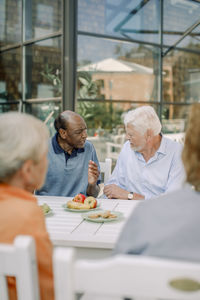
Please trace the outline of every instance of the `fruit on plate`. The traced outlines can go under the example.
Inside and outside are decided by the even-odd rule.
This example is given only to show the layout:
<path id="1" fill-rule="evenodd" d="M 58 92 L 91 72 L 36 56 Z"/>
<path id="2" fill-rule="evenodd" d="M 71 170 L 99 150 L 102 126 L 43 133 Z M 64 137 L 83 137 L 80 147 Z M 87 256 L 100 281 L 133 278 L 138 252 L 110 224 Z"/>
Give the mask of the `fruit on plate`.
<path id="1" fill-rule="evenodd" d="M 45 202 L 44 204 L 39 207 L 41 207 L 44 214 L 46 214 L 51 211 L 51 209 Z"/>
<path id="2" fill-rule="evenodd" d="M 80 194 L 78 194 L 74 197 L 72 201 L 79 202 L 80 203 L 84 203 L 84 201 L 86 198 L 84 194 L 78 193 Z"/>
<path id="3" fill-rule="evenodd" d="M 67 203 L 67 207 L 71 209 L 75 209 L 79 210 L 86 209 L 90 209 L 90 208 L 89 204 L 77 202 L 72 200 L 73 201 L 68 201 Z"/>
<path id="4" fill-rule="evenodd" d="M 86 197 L 84 201 L 84 204 L 86 204 L 90 206 L 90 208 L 96 208 L 97 204 L 97 200 L 92 196 L 88 196 L 90 197 Z"/>

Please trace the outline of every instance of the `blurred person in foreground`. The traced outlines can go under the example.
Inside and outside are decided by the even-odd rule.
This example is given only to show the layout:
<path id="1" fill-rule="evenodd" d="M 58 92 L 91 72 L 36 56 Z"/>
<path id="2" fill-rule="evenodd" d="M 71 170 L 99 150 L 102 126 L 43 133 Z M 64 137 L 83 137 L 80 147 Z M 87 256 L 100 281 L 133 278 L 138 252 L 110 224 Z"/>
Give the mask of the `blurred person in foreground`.
<path id="1" fill-rule="evenodd" d="M 34 238 L 36 246 L 36 254 L 38 266 L 40 289 L 40 296 L 41 300 L 54 300 L 52 266 L 52 246 L 47 232 L 43 213 L 32 193 L 35 189 L 41 187 L 45 178 L 47 167 L 47 163 L 48 131 L 45 125 L 39 120 L 32 116 L 15 112 L 0 114 L 0 243 L 12 243 L 17 235 L 29 235 Z M 16 299 L 15 279 L 9 276 L 8 280 L 10 300 Z"/>
<path id="2" fill-rule="evenodd" d="M 181 189 L 165 195 L 160 196 L 154 199 L 140 203 L 133 212 L 126 224 L 114 250 L 115 254 L 119 253 L 136 254 L 169 258 L 192 261 L 200 261 L 200 237 L 199 233 L 200 219 L 200 130 L 200 104 L 194 104 L 191 108 L 191 112 L 189 120 L 188 128 L 186 132 L 185 142 L 182 157 L 186 173 L 186 182 Z"/>
<path id="3" fill-rule="evenodd" d="M 86 141 L 87 135 L 87 127 L 85 122 L 79 114 L 69 110 L 61 113 L 55 120 L 54 125 L 57 132 L 49 142 L 48 158 L 49 162 L 48 170 L 44 186 L 39 191 L 35 191 L 37 195 L 48 195 L 72 197 L 80 193 L 90 196 L 96 197 L 99 193 L 100 173 L 100 168 L 95 149 L 93 145 L 88 141 Z"/>
<path id="4" fill-rule="evenodd" d="M 185 176 L 183 165 L 181 159 L 181 154 L 183 146 L 179 143 L 165 137 L 161 134 L 161 123 L 154 109 L 150 106 L 143 106 L 128 112 L 125 116 L 124 122 L 126 131 L 126 135 L 127 141 L 124 145 L 118 158 L 116 166 L 104 189 L 104 194 L 109 198 L 130 199 L 128 200 L 139 199 L 149 199 L 152 197 L 175 190 L 181 186 L 184 180 Z"/>

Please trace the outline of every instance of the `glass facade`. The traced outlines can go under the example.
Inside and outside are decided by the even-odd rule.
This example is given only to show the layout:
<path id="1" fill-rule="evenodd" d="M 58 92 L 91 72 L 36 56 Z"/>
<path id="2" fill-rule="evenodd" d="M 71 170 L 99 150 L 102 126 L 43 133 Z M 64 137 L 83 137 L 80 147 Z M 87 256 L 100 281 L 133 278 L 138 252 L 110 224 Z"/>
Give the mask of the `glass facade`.
<path id="1" fill-rule="evenodd" d="M 200 101 L 199 77 L 199 69 L 200 41 L 199 37 L 200 17 L 200 1 L 168 0 L 164 1 L 156 0 L 143 1 L 109 0 L 100 1 L 88 0 L 78 0 L 77 80 L 78 92 L 77 110 L 86 118 L 89 129 L 90 140 L 94 143 L 101 158 L 109 156 L 115 161 L 125 139 L 123 123 L 124 112 L 141 105 L 153 105 L 162 121 L 162 132 L 174 138 L 174 134 L 184 133 L 185 126 L 190 104 Z M 106 143 L 107 151 L 102 155 Z"/>
<path id="2" fill-rule="evenodd" d="M 54 38 L 42 41 L 26 46 L 25 51 L 25 64 L 26 68 L 25 73 L 25 78 L 26 88 L 25 86 L 26 94 L 25 93 L 26 99 L 44 98 L 48 98 L 61 97 L 61 60 L 61 44 L 60 37 Z"/>
<path id="3" fill-rule="evenodd" d="M 0 112 L 11 110 L 21 110 L 35 115 L 48 124 L 51 134 L 54 133 L 53 120 L 62 109 L 74 109 L 85 118 L 88 128 L 88 139 L 94 143 L 100 160 L 104 160 L 109 155 L 115 161 L 125 139 L 123 123 L 124 112 L 142 105 L 152 105 L 156 110 L 163 125 L 163 133 L 170 135 L 183 133 L 190 105 L 200 101 L 200 91 L 199 87 L 200 77 L 200 1 L 194 0 L 59 0 L 32 0 L 28 1 L 18 0 L 0 0 Z"/>
<path id="4" fill-rule="evenodd" d="M 62 78 L 61 74 L 62 64 L 62 30 L 61 26 L 62 20 L 62 13 L 61 0 L 54 1 L 40 0 L 32 0 L 28 1 L 16 0 L 0 0 L 0 112 L 15 110 L 31 113 L 46 122 L 52 135 L 53 131 L 53 119 L 61 110 L 62 103 L 61 99 L 62 91 Z"/>

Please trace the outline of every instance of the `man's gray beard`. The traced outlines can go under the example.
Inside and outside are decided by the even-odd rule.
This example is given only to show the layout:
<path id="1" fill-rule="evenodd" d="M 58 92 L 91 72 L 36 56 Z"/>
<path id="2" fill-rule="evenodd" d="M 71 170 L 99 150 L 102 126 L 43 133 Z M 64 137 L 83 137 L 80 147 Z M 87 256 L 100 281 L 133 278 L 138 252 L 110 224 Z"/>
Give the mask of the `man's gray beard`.
<path id="1" fill-rule="evenodd" d="M 140 152 L 141 151 L 143 147 L 141 146 L 135 147 L 131 146 L 131 148 L 133 151 Z"/>

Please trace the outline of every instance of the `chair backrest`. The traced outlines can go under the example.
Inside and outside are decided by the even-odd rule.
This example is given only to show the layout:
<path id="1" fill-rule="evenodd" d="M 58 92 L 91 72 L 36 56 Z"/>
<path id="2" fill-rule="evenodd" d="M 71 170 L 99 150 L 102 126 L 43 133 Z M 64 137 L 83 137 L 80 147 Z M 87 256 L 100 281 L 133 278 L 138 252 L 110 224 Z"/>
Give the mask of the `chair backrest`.
<path id="1" fill-rule="evenodd" d="M 105 184 L 111 175 L 112 160 L 110 158 L 106 158 L 105 161 L 106 162 L 99 162 L 100 165 L 101 173 L 105 174 L 104 175 L 104 182 Z"/>
<path id="2" fill-rule="evenodd" d="M 90 295 L 89 299 L 95 300 L 95 296 L 99 299 L 113 299 L 126 298 L 143 299 L 194 300 L 200 300 L 200 264 L 148 257 L 128 255 L 120 255 L 104 259 L 94 261 L 88 260 L 76 260 L 74 250 L 65 248 L 58 248 L 54 250 L 53 262 L 54 260 L 54 272 L 56 300 L 74 300 L 76 293 L 84 293 Z"/>
<path id="3" fill-rule="evenodd" d="M 36 260 L 35 251 L 35 244 L 33 238 L 29 236 L 17 236 L 15 239 L 13 244 L 0 244 L 0 300 L 8 300 L 8 288 L 7 283 L 6 276 L 13 276 L 16 278 L 17 300 L 40 300 L 39 292 L 38 275 Z"/>

